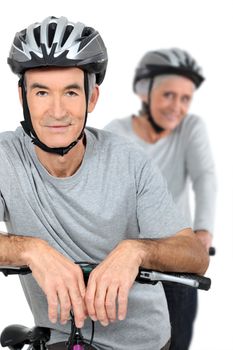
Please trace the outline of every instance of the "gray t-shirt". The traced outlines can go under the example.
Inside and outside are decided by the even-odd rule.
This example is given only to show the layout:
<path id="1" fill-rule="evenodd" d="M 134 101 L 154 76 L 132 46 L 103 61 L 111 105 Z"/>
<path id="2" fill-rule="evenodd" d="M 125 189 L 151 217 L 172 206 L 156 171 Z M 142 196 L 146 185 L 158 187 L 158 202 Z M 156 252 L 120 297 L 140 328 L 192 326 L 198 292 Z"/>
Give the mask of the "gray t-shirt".
<path id="1" fill-rule="evenodd" d="M 126 137 L 144 150 L 144 151 L 160 169 L 167 182 L 170 191 L 176 204 L 183 215 L 190 223 L 194 230 L 207 230 L 213 233 L 215 211 L 216 189 L 216 180 L 214 163 L 205 124 L 198 116 L 192 115 L 187 115 L 176 129 L 172 133 L 153 144 L 145 142 L 134 131 L 132 125 L 132 116 L 120 119 L 116 119 L 109 123 L 104 129 Z M 191 182 L 195 197 L 194 199 L 195 203 L 194 207 L 195 211 L 193 219 L 190 210 L 190 182 Z"/>
<path id="2" fill-rule="evenodd" d="M 75 261 L 100 262 L 122 240 L 129 238 L 159 238 L 172 235 L 189 225 L 180 217 L 167 190 L 165 182 L 158 169 L 152 167 L 142 151 L 138 150 L 124 139 L 105 131 L 87 128 L 85 132 L 87 143 L 84 157 L 81 167 L 72 177 L 58 178 L 51 176 L 41 164 L 36 155 L 34 146 L 20 126 L 15 132 L 0 133 L 0 220 L 5 221 L 9 232 L 19 235 L 25 235 L 39 237 L 47 241 L 55 248 Z M 170 335 L 169 318 L 163 289 L 160 283 L 155 286 L 142 285 L 135 283 L 130 292 L 128 312 L 126 320 L 117 322 L 104 328 L 96 321 L 94 341 L 98 349 L 130 350 L 134 349 L 141 350 L 153 350 L 160 349 L 167 341 Z M 20 278 L 23 288 L 34 317 L 36 325 L 52 328 L 51 343 L 67 340 L 71 325 L 51 324 L 48 319 L 47 310 L 47 302 L 44 294 L 30 274 Z M 91 339 L 91 321 L 86 321 L 83 330 L 84 337 Z"/>

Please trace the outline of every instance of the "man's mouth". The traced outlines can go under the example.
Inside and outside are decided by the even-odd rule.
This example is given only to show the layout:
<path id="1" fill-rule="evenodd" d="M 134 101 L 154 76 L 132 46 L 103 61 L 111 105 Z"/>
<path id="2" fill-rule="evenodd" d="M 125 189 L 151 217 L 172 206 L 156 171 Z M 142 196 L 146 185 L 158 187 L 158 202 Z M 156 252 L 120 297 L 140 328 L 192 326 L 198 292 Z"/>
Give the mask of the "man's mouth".
<path id="1" fill-rule="evenodd" d="M 69 125 L 53 125 L 47 126 L 53 128 L 58 128 L 67 127 L 71 125 L 72 124 L 67 124 Z"/>
<path id="2" fill-rule="evenodd" d="M 61 132 L 66 131 L 71 125 L 72 124 L 68 124 L 64 125 L 48 125 L 45 127 L 52 131 L 56 131 Z"/>

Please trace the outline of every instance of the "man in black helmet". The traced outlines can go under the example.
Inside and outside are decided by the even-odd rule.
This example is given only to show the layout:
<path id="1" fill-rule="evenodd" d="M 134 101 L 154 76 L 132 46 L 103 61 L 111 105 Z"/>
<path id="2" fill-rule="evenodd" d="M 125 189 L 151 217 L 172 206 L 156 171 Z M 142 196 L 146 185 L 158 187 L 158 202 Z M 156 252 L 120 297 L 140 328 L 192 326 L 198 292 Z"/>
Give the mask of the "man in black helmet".
<path id="1" fill-rule="evenodd" d="M 86 340 L 91 337 L 91 320 L 96 321 L 94 340 L 95 349 L 131 350 L 144 348 L 145 342 L 148 350 L 168 349 L 170 334 L 170 326 L 165 296 L 161 285 L 149 286 L 134 284 L 140 266 L 162 270 L 185 271 L 203 274 L 208 267 L 208 255 L 186 222 L 178 214 L 159 171 L 151 168 L 150 162 L 145 159 L 143 152 L 135 150 L 130 144 L 107 132 L 85 127 L 88 112 L 92 112 L 98 100 L 99 86 L 104 78 L 107 61 L 106 49 L 98 32 L 80 23 L 73 23 L 64 18 L 49 17 L 40 23 L 36 23 L 16 34 L 8 60 L 13 71 L 20 76 L 19 93 L 25 119 L 15 132 L 8 132 L 0 135 L 0 219 L 6 223 L 9 234 L 0 234 L 0 265 L 28 265 L 32 271 L 32 275 L 21 277 L 21 282 L 36 324 L 51 329 L 51 337 L 47 345 L 53 349 L 65 349 L 70 330 L 70 311 L 73 310 L 76 326 L 81 327 Z M 92 272 L 86 288 L 80 267 L 73 261 L 86 261 L 100 263 Z M 170 258 L 174 249 L 177 253 L 172 262 Z"/>
<path id="2" fill-rule="evenodd" d="M 181 212 L 193 228 L 197 236 L 208 251 L 211 245 L 213 229 L 216 189 L 215 170 L 207 134 L 204 122 L 198 117 L 188 113 L 194 92 L 200 86 L 204 79 L 201 69 L 193 58 L 186 51 L 176 48 L 167 49 L 148 52 L 142 58 L 136 70 L 133 86 L 134 91 L 142 101 L 142 108 L 139 114 L 110 122 L 105 129 L 130 139 L 147 153 L 154 164 L 159 167 L 167 181 L 168 187 L 172 194 L 173 198 Z M 196 316 L 197 302 L 197 291 L 184 286 L 168 285 L 164 284 L 165 291 L 168 303 L 172 328 L 171 350 L 187 350 L 191 341 L 193 322 Z M 195 196 L 195 217 L 192 224 L 189 205 L 189 183 L 191 179 Z"/>

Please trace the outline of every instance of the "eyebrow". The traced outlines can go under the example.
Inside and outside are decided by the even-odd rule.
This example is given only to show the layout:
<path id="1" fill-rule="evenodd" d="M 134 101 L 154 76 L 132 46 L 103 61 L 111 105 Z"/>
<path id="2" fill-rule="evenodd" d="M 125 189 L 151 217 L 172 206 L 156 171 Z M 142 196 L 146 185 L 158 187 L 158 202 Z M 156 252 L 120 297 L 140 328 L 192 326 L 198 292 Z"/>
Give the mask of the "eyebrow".
<path id="1" fill-rule="evenodd" d="M 30 85 L 30 89 L 45 89 L 49 90 L 49 87 L 45 85 L 38 83 L 34 83 Z M 82 88 L 79 84 L 75 83 L 71 83 L 73 84 L 70 84 L 66 86 L 65 86 L 64 90 L 74 89 L 78 90 L 82 90 Z"/>

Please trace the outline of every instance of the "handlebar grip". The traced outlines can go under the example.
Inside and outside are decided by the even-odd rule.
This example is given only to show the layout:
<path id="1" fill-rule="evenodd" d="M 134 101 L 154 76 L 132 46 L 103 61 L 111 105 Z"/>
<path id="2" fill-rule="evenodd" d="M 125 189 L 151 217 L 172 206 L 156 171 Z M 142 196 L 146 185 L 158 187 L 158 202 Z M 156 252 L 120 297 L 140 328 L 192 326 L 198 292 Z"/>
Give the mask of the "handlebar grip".
<path id="1" fill-rule="evenodd" d="M 30 268 L 27 266 L 0 266 L 0 272 L 2 272 L 5 276 L 12 275 L 23 275 L 30 274 L 31 272 Z"/>
<path id="2" fill-rule="evenodd" d="M 164 272 L 156 271 L 148 269 L 140 268 L 139 273 L 136 279 L 137 282 L 142 283 L 151 284 L 155 284 L 159 281 L 161 281 L 165 283 L 176 283 L 203 290 L 209 290 L 211 285 L 211 279 L 207 277 L 195 274 L 190 273 L 178 272 Z"/>
<path id="3" fill-rule="evenodd" d="M 210 247 L 209 250 L 209 254 L 210 256 L 214 256 L 216 253 L 216 248 L 214 247 Z"/>

